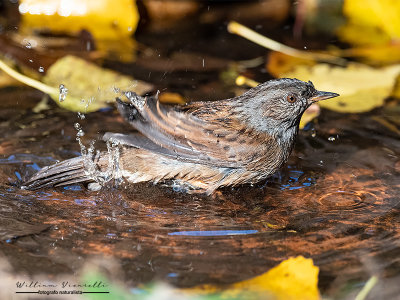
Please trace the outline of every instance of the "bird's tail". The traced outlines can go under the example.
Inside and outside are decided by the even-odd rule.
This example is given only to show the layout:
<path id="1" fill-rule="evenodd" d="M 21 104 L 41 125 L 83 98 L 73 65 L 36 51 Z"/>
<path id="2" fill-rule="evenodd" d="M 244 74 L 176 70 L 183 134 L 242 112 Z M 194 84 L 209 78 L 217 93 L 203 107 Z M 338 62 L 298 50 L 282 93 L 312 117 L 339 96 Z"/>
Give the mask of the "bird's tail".
<path id="1" fill-rule="evenodd" d="M 69 185 L 77 183 L 93 181 L 89 173 L 86 171 L 85 166 L 84 156 L 81 156 L 66 160 L 43 168 L 31 177 L 23 184 L 22 188 L 30 190 L 34 190 L 46 187 L 57 186 L 62 186 Z"/>

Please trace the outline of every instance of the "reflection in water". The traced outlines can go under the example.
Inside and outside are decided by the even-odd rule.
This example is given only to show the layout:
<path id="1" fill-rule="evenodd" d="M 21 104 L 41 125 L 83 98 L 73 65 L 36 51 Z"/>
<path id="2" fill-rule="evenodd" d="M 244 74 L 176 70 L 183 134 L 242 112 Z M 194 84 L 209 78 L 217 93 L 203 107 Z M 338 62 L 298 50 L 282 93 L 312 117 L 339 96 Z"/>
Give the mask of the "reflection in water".
<path id="1" fill-rule="evenodd" d="M 168 235 L 173 236 L 220 236 L 241 235 L 252 234 L 259 232 L 256 230 L 215 230 L 213 231 L 182 231 L 172 232 L 168 233 Z"/>
<path id="2" fill-rule="evenodd" d="M 92 256 L 112 257 L 120 263 L 126 283 L 133 287 L 140 283 L 162 279 L 180 286 L 190 286 L 205 283 L 230 283 L 260 274 L 291 256 L 301 255 L 312 258 L 320 270 L 320 286 L 325 293 L 336 286 L 349 281 L 361 281 L 370 277 L 372 273 L 388 277 L 399 276 L 399 267 L 396 257 L 400 257 L 399 198 L 400 174 L 395 167 L 399 160 L 400 140 L 386 135 L 377 128 L 374 134 L 364 128 L 361 122 L 335 115 L 320 121 L 317 135 L 303 132 L 288 165 L 266 182 L 251 186 L 223 189 L 211 197 L 174 192 L 170 186 L 143 184 L 91 192 L 79 185 L 35 191 L 19 190 L 18 183 L 39 168 L 74 154 L 80 148 L 70 140 L 75 130 L 66 125 L 63 134 L 54 134 L 50 140 L 42 136 L 43 128 L 39 126 L 31 134 L 36 140 L 19 140 L 7 137 L 14 147 L 3 148 L 0 160 L 0 228 L 1 250 L 15 270 L 49 274 L 74 273 Z M 91 124 L 103 124 L 110 112 L 100 112 L 86 116 Z M 341 138 L 331 142 L 327 140 L 330 128 L 337 128 L 338 124 L 342 124 Z M 106 131 L 120 131 L 122 125 L 115 118 L 108 118 Z M 86 134 L 88 139 L 95 139 L 99 129 L 94 125 Z M 59 120 L 62 116 L 53 113 L 46 118 Z M 11 129 L 0 126 L 0 135 Z M 29 122 L 29 116 L 20 121 Z M 35 154 L 23 153 L 26 149 Z M 363 122 L 370 123 L 369 116 Z M 67 153 L 60 148 L 70 149 Z"/>

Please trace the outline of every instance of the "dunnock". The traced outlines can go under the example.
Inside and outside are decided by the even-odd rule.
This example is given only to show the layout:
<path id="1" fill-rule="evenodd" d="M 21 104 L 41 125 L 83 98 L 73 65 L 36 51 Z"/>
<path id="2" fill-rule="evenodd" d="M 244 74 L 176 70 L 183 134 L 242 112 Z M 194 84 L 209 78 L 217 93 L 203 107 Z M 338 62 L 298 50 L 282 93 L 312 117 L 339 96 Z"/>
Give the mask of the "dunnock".
<path id="1" fill-rule="evenodd" d="M 106 133 L 104 139 L 118 144 L 117 149 L 114 153 L 100 152 L 70 159 L 42 169 L 25 183 L 24 188 L 36 189 L 48 186 L 60 186 L 83 182 L 93 182 L 92 189 L 98 187 L 105 181 L 112 179 L 123 179 L 132 183 L 147 181 L 155 182 L 169 180 L 188 188 L 189 192 L 199 192 L 210 194 L 220 186 L 233 186 L 248 183 L 255 183 L 270 176 L 285 163 L 293 147 L 299 128 L 300 119 L 305 110 L 314 102 L 338 96 L 336 93 L 317 91 L 311 82 L 285 78 L 266 82 L 233 99 L 190 103 L 183 106 L 170 107 L 160 104 L 157 97 L 141 97 L 132 92 L 125 93 L 129 103 L 117 99 L 117 105 L 120 113 L 139 133 L 133 134 Z"/>

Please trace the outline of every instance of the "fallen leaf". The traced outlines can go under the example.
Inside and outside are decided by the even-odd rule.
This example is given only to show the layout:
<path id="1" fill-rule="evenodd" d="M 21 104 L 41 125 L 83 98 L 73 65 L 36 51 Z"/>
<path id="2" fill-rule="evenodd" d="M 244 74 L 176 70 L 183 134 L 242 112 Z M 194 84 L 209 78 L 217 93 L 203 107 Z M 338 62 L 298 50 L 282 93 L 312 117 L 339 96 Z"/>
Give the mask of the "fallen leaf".
<path id="1" fill-rule="evenodd" d="M 320 108 L 318 104 L 316 103 L 314 103 L 304 112 L 302 117 L 301 118 L 299 126 L 300 129 L 302 129 L 310 122 L 317 118 L 320 114 Z"/>
<path id="2" fill-rule="evenodd" d="M 95 111 L 101 108 L 106 107 L 108 102 L 113 102 L 118 95 L 124 91 L 133 91 L 139 94 L 143 94 L 153 89 L 151 84 L 136 80 L 128 76 L 120 74 L 111 70 L 104 69 L 94 64 L 73 56 L 67 56 L 60 59 L 51 66 L 43 79 L 45 83 L 22 74 L 16 71 L 0 59 L 0 69 L 15 79 L 27 85 L 37 89 L 49 95 L 60 106 L 70 110 L 85 113 Z"/>
<path id="3" fill-rule="evenodd" d="M 99 51 L 116 53 L 125 61 L 132 60 L 134 57 L 135 42 L 131 37 L 135 31 L 139 20 L 139 14 L 136 5 L 135 0 L 70 0 L 66 1 L 62 0 L 21 0 L 19 3 L 19 11 L 22 16 L 19 32 L 24 35 L 31 34 L 35 32 L 49 32 L 57 34 L 67 34 L 76 36 L 83 30 L 89 31 L 96 40 L 96 46 Z"/>
<path id="4" fill-rule="evenodd" d="M 73 111 L 88 112 L 92 112 L 104 107 L 109 103 L 114 101 L 119 94 L 119 91 L 133 91 L 139 94 L 143 94 L 153 89 L 152 85 L 141 81 L 135 80 L 129 76 L 123 75 L 111 70 L 104 69 L 94 64 L 73 56 L 67 56 L 60 59 L 49 68 L 43 80 L 48 85 L 54 87 L 59 87 L 62 83 L 68 90 L 65 100 L 61 102 L 59 100 L 59 93 L 49 95 L 62 107 Z"/>
<path id="5" fill-rule="evenodd" d="M 397 76 L 400 72 L 400 65 L 394 65 L 382 68 L 373 68 L 366 65 L 358 64 L 349 64 L 347 68 L 329 66 L 328 64 L 319 64 L 309 67 L 300 65 L 296 67 L 294 71 L 282 74 L 282 77 L 298 78 L 306 81 L 311 80 L 319 90 L 334 92 L 339 93 L 340 97 L 319 102 L 320 107 L 344 113 L 360 113 L 369 111 L 384 104 L 385 98 L 390 96 Z"/>
<path id="6" fill-rule="evenodd" d="M 320 299 L 318 288 L 318 275 L 319 271 L 318 267 L 314 266 L 312 259 L 307 259 L 300 256 L 283 261 L 277 266 L 265 273 L 256 277 L 233 284 L 222 290 L 216 286 L 206 285 L 191 289 L 184 290 L 192 294 L 206 295 L 213 294 L 216 299 L 274 299 L 278 300 L 303 299 L 311 300 L 316 299 Z"/>
<path id="7" fill-rule="evenodd" d="M 135 30 L 139 19 L 139 15 L 135 4 L 135 0 L 70 0 L 66 1 L 60 0 L 19 0 L 19 11 L 22 17 L 21 31 L 49 30 L 54 33 L 69 33 L 74 35 L 78 34 L 81 30 L 88 30 L 97 39 L 115 39 L 122 36 L 130 36 Z"/>
<path id="8" fill-rule="evenodd" d="M 268 56 L 268 59 L 266 67 L 269 73 L 278 78 L 283 74 L 293 71 L 298 65 L 304 65 L 311 66 L 315 65 L 316 61 L 309 59 L 305 59 L 292 56 L 284 54 L 280 52 L 275 51 L 271 51 Z"/>
<path id="9" fill-rule="evenodd" d="M 362 46 L 346 49 L 339 49 L 334 51 L 338 55 L 349 58 L 354 58 L 364 63 L 375 66 L 387 65 L 389 64 L 398 63 L 400 60 L 400 42 L 391 42 L 390 44 L 367 46 Z"/>
<path id="10" fill-rule="evenodd" d="M 342 27 L 338 32 L 339 37 L 345 41 L 357 45 L 387 44 L 400 38 L 400 2 L 397 0 L 371 0 L 367 1 L 361 0 L 344 0 L 343 12 L 347 16 L 348 20 L 347 24 Z"/>

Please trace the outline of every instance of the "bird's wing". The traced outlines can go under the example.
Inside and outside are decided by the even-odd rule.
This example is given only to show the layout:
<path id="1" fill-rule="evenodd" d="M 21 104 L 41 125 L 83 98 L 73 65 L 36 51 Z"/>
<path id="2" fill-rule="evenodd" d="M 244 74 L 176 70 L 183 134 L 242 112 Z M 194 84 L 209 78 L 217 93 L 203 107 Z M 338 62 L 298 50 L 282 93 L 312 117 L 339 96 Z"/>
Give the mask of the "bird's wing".
<path id="1" fill-rule="evenodd" d="M 127 96 L 131 103 L 127 103 L 117 99 L 118 108 L 122 116 L 134 127 L 146 137 L 147 141 L 136 136 L 124 137 L 120 142 L 141 148 L 152 147 L 151 151 L 174 157 L 180 160 L 225 167 L 237 168 L 244 167 L 248 163 L 255 160 L 255 156 L 263 155 L 259 151 L 265 151 L 253 143 L 248 143 L 248 129 L 243 126 L 227 111 L 221 114 L 221 110 L 226 109 L 226 105 L 206 105 L 205 103 L 186 106 L 182 109 L 176 109 L 164 106 L 155 97 L 144 98 L 128 91 Z"/>
<path id="2" fill-rule="evenodd" d="M 103 139 L 105 141 L 109 141 L 116 142 L 121 145 L 143 149 L 166 156 L 176 159 L 189 162 L 201 162 L 201 158 L 199 156 L 195 155 L 186 154 L 183 156 L 167 148 L 165 148 L 154 142 L 147 137 L 139 133 L 125 134 L 108 132 L 104 134 Z"/>

